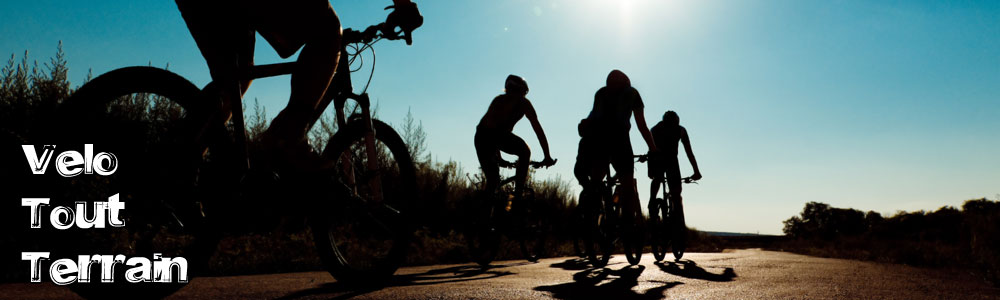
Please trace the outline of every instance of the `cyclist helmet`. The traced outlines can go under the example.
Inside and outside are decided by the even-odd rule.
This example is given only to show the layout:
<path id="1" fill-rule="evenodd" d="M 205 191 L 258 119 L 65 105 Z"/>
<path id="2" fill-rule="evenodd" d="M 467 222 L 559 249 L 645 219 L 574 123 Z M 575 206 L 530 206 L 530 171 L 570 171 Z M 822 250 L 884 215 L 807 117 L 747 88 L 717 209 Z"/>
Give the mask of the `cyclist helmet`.
<path id="1" fill-rule="evenodd" d="M 516 92 L 520 91 L 526 94 L 529 90 L 528 86 L 526 82 L 522 77 L 515 75 L 511 74 L 506 78 L 505 87 L 505 91 L 510 92 Z"/>
<path id="2" fill-rule="evenodd" d="M 608 74 L 606 86 L 613 88 L 625 88 L 631 86 L 630 81 L 626 74 L 619 70 L 615 69 Z"/>
<path id="3" fill-rule="evenodd" d="M 663 116 L 663 120 L 666 124 L 670 125 L 675 126 L 679 125 L 679 117 L 676 112 L 672 111 L 667 111 Z"/>

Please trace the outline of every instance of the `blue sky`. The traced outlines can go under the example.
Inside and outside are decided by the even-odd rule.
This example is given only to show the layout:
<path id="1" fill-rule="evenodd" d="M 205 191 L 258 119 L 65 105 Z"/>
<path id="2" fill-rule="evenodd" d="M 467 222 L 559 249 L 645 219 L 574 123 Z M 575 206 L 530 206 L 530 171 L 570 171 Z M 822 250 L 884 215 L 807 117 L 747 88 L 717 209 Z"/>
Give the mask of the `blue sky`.
<path id="1" fill-rule="evenodd" d="M 418 1 L 426 20 L 410 47 L 399 41 L 376 44 L 378 62 L 370 93 L 378 101 L 380 118 L 399 125 L 408 110 L 424 124 L 431 153 L 439 161 L 456 160 L 470 173 L 478 168 L 472 141 L 475 125 L 509 73 L 527 78 L 532 99 L 559 164 L 538 174 L 571 179 L 577 143 L 576 123 L 590 111 L 594 93 L 612 68 L 625 71 L 643 96 L 651 126 L 667 109 L 677 111 L 689 131 L 705 180 L 684 190 L 689 225 L 703 230 L 780 233 L 781 221 L 799 213 L 807 200 L 891 214 L 898 210 L 931 210 L 981 196 L 995 199 L 1000 192 L 1000 7 L 999 1 L 708 1 L 640 0 L 450 1 Z M 207 68 L 172 1 L 7 1 L 0 4 L 0 55 L 29 53 L 29 59 L 47 61 L 62 40 L 70 68 L 70 80 L 78 84 L 92 68 L 94 75 L 128 65 L 166 66 L 201 86 L 209 81 Z M 331 1 L 346 27 L 361 28 L 384 20 L 387 1 Z M 288 77 L 256 80 L 247 99 L 258 99 L 271 117 L 286 104 Z M 280 61 L 268 45 L 258 38 L 256 60 L 261 63 Z M 541 158 L 540 147 L 526 121 L 515 129 Z M 632 146 L 640 153 L 647 149 L 635 131 Z M 648 181 L 640 177 L 640 191 L 647 191 Z M 646 174 L 645 165 L 637 165 L 636 174 Z"/>

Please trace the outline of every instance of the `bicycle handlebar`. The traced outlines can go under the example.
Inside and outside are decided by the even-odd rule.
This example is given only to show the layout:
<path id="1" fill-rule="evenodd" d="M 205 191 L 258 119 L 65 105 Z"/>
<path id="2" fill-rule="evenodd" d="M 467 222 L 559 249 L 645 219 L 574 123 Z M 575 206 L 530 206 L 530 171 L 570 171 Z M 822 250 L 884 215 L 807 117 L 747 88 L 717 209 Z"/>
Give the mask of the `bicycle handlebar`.
<path id="1" fill-rule="evenodd" d="M 407 45 L 412 45 L 412 31 L 421 26 L 423 22 L 423 18 L 420 14 L 414 2 L 399 6 L 389 6 L 384 9 L 394 9 L 387 18 L 385 22 L 370 26 L 362 31 L 359 31 L 349 28 L 342 30 L 342 39 L 344 45 L 358 43 L 369 43 L 380 38 L 391 40 L 404 39 Z M 399 27 L 399 31 L 395 30 Z"/>
<path id="2" fill-rule="evenodd" d="M 633 155 L 633 158 L 637 159 L 638 162 L 643 163 L 649 161 L 650 156 L 647 154 L 643 154 L 641 155 Z M 680 178 L 682 182 L 688 184 L 692 183 L 697 184 L 699 180 L 692 178 L 694 177 L 689 176 L 689 177 Z"/>
<path id="3" fill-rule="evenodd" d="M 412 42 L 412 31 L 422 25 L 423 19 L 416 7 L 416 3 L 409 3 L 399 7 L 393 6 L 386 7 L 386 9 L 394 8 L 394 11 L 390 13 L 385 22 L 370 26 L 362 31 L 347 28 L 342 30 L 342 40 L 341 47 L 346 47 L 351 44 L 359 44 L 357 43 L 369 44 L 380 39 L 396 40 L 400 39 L 404 39 L 409 46 Z M 271 64 L 255 65 L 244 75 L 245 79 L 255 79 L 290 74 L 295 70 L 296 62 L 284 62 Z M 400 27 L 400 31 L 395 30 Z"/>
<path id="4" fill-rule="evenodd" d="M 544 167 L 547 168 L 554 165 L 559 159 L 554 159 L 551 164 L 545 164 L 539 161 L 530 161 L 529 166 L 536 169 Z M 498 161 L 498 165 L 502 168 L 507 168 L 512 169 L 516 168 L 516 163 L 504 160 L 503 158 Z"/>

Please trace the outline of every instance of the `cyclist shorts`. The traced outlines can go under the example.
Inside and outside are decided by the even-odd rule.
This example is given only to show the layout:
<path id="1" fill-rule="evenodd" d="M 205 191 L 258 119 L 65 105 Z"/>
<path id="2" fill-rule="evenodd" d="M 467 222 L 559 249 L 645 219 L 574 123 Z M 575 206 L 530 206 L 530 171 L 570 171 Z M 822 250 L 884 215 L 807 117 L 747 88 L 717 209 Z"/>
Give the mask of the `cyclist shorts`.
<path id="1" fill-rule="evenodd" d="M 664 178 L 667 186 L 670 192 L 675 192 L 679 194 L 682 186 L 678 160 L 675 158 L 668 157 L 661 155 L 654 156 L 650 156 L 648 163 L 648 174 L 649 178 L 654 180 Z"/>
<path id="2" fill-rule="evenodd" d="M 616 175 L 620 178 L 633 178 L 634 169 L 633 153 L 629 137 L 625 134 L 624 138 L 602 138 L 594 141 L 589 146 L 590 150 L 587 151 L 588 160 L 590 160 L 592 173 L 607 169 L 608 163 L 615 169 Z"/>
<path id="3" fill-rule="evenodd" d="M 176 0 L 177 5 L 199 47 L 225 48 L 243 50 L 238 48 L 251 47 L 250 54 L 252 55 L 254 32 L 260 33 L 282 58 L 286 58 L 292 55 L 308 41 L 313 38 L 310 34 L 319 26 L 339 26 L 339 19 L 327 0 L 308 0 L 286 1 L 262 0 L 239 1 L 231 0 L 206 1 L 202 0 Z"/>
<path id="4" fill-rule="evenodd" d="M 530 155 L 530 149 L 524 140 L 511 132 L 504 131 L 500 130 L 477 127 L 476 134 L 474 140 L 476 150 L 480 165 L 488 179 L 494 179 L 499 177 L 499 168 L 498 163 L 500 158 L 497 155 L 497 150 L 519 156 L 519 159 L 529 159 Z"/>

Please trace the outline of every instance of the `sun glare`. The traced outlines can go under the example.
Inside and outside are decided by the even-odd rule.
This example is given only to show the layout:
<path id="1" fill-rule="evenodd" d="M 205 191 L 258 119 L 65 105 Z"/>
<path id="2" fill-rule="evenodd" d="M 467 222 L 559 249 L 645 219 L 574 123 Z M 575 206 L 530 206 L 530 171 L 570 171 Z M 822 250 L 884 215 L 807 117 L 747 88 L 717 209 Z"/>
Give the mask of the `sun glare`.
<path id="1" fill-rule="evenodd" d="M 614 34 L 624 38 L 631 39 L 651 33 L 645 32 L 639 32 L 649 28 L 662 28 L 666 26 L 679 25 L 689 19 L 690 9 L 695 2 L 684 0 L 590 0 L 587 6 L 590 14 L 597 19 L 603 19 L 608 21 L 609 29 L 614 30 Z"/>

